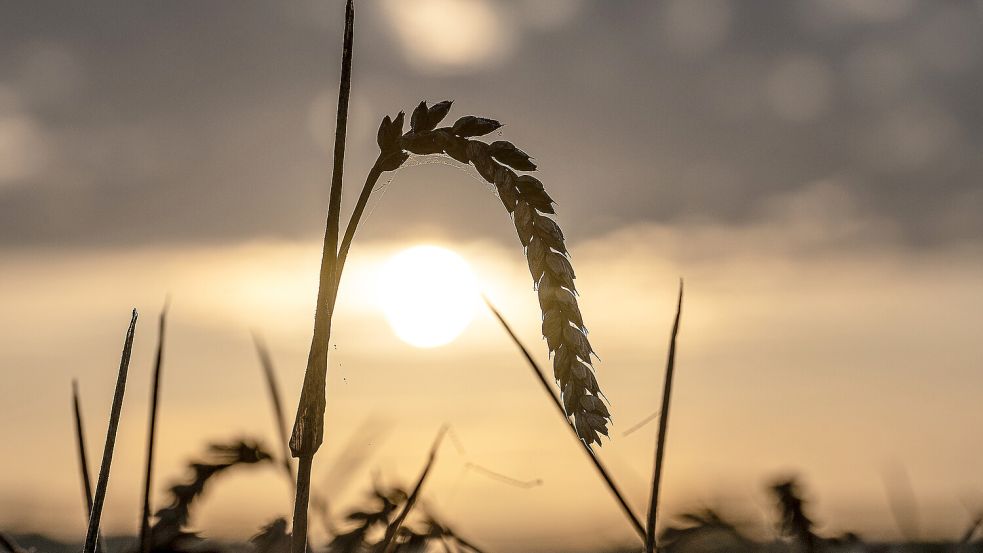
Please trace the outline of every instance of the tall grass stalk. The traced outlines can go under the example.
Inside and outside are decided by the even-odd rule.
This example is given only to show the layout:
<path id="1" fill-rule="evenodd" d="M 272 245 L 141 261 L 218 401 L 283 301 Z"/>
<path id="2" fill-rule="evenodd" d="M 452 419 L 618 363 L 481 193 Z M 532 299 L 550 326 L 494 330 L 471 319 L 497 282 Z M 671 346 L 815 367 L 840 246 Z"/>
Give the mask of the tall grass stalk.
<path id="1" fill-rule="evenodd" d="M 542 387 L 569 428 L 602 479 L 618 503 L 621 509 L 635 531 L 644 542 L 646 535 L 646 530 L 627 502 L 624 496 L 607 470 L 591 448 L 582 438 L 569 420 L 562 404 L 550 385 L 543 371 L 517 336 L 511 327 L 487 297 L 483 297 L 485 303 L 522 354 Z"/>
<path id="2" fill-rule="evenodd" d="M 94 495 L 92 508 L 83 549 L 83 553 L 94 553 L 97 545 L 102 512 L 107 491 L 113 454 L 122 406 L 136 323 L 138 316 L 137 310 L 133 309 L 129 326 L 125 337 L 111 412 L 100 470 Z"/>
<path id="3" fill-rule="evenodd" d="M 144 483 L 142 502 L 142 513 L 139 537 L 140 553 L 149 553 L 151 549 L 151 530 L 150 521 L 152 474 L 156 434 L 156 425 L 159 406 L 160 379 L 162 366 L 166 321 L 169 303 L 166 299 L 159 318 L 158 338 L 151 389 L 151 399 Z"/>
<path id="4" fill-rule="evenodd" d="M 399 513 L 393 521 L 388 527 L 384 538 L 378 549 L 381 553 L 392 553 L 396 548 L 396 537 L 403 523 L 416 503 L 423 485 L 435 461 L 437 452 L 443 437 L 447 431 L 447 427 L 443 426 L 440 430 L 431 447 L 427 462 L 416 483 Z"/>
<path id="5" fill-rule="evenodd" d="M 77 380 L 72 380 L 73 402 L 73 408 L 77 445 L 77 450 L 79 461 L 80 477 L 84 495 L 84 500 L 86 508 L 85 515 L 87 522 L 91 515 L 93 499 L 87 452 L 85 444 L 85 435 L 81 412 L 80 397 Z M 104 543 L 100 534 L 96 551 L 105 551 Z"/>
<path id="6" fill-rule="evenodd" d="M 319 284 L 314 329 L 305 378 L 290 443 L 291 455 L 299 458 L 293 520 L 291 547 L 292 553 L 305 553 L 307 546 L 308 515 L 313 457 L 323 441 L 323 420 L 326 403 L 326 384 L 327 361 L 336 288 L 340 278 L 340 269 L 337 265 L 337 254 L 348 107 L 350 95 L 354 13 L 352 0 L 348 0 L 346 6 L 342 61 L 332 175 L 326 226 L 319 277 Z"/>
<path id="7" fill-rule="evenodd" d="M 653 553 L 656 549 L 656 529 L 659 498 L 666 444 L 669 410 L 675 366 L 675 358 L 677 339 L 679 329 L 683 296 L 683 283 L 680 279 L 676 312 L 669 344 L 661 410 L 656 447 L 651 496 L 646 529 L 646 553 Z"/>

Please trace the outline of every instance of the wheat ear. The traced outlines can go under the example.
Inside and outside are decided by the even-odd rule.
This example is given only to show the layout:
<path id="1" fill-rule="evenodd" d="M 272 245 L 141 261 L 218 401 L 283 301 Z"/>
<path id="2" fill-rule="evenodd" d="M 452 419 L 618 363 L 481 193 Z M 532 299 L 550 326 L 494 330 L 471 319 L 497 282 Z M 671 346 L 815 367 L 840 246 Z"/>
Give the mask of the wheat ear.
<path id="1" fill-rule="evenodd" d="M 512 218 L 520 241 L 523 246 L 542 312 L 542 333 L 553 356 L 554 376 L 559 386 L 565 414 L 572 418 L 577 434 L 586 444 L 601 443 L 600 434 L 607 436 L 610 414 L 602 399 L 591 361 L 593 352 L 578 304 L 574 273 L 561 229 L 554 219 L 554 202 L 538 179 L 530 175 L 518 175 L 515 171 L 532 172 L 537 169 L 528 154 L 507 141 L 484 142 L 476 139 L 500 128 L 502 124 L 492 119 L 470 116 L 461 117 L 452 126 L 436 128 L 451 108 L 451 101 L 443 101 L 431 106 L 422 101 L 412 113 L 409 131 L 403 133 L 404 114 L 384 118 L 377 137 L 381 152 L 374 170 L 389 171 L 397 169 L 412 154 L 444 154 L 461 163 L 473 165 L 481 176 L 496 187 L 499 197 Z M 352 220 L 355 224 L 370 191 L 364 188 Z M 341 251 L 347 253 L 344 240 Z"/>

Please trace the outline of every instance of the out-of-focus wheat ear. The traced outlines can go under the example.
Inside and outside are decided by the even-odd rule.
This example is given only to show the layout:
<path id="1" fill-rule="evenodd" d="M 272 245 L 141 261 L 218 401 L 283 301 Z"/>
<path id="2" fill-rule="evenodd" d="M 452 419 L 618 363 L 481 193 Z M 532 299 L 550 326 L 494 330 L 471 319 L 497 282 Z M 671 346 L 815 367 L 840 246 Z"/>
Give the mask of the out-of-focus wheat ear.
<path id="1" fill-rule="evenodd" d="M 94 553 L 97 545 L 102 512 L 107 491 L 113 454 L 122 406 L 136 323 L 138 316 L 137 310 L 133 308 L 129 326 L 125 337 L 114 396 L 99 475 L 93 498 L 93 503 L 83 549 L 83 553 Z"/>
<path id="2" fill-rule="evenodd" d="M 152 541 L 150 519 L 152 479 L 152 473 L 156 436 L 156 428 L 159 405 L 160 380 L 162 367 L 166 322 L 169 303 L 169 299 L 166 299 L 159 317 L 158 339 L 152 378 L 146 460 L 142 504 L 142 512 L 139 539 L 140 553 L 150 553 Z"/>
<path id="3" fill-rule="evenodd" d="M 257 333 L 253 332 L 252 336 L 259 360 L 263 370 L 270 400 L 272 405 L 275 422 L 281 447 L 282 464 L 286 474 L 292 483 L 296 479 L 289 449 L 289 439 L 286 420 L 282 405 L 275 369 L 272 358 L 266 345 L 262 339 Z"/>
<path id="4" fill-rule="evenodd" d="M 0 531 L 0 547 L 5 551 L 9 553 L 29 553 L 17 544 L 11 537 Z"/>
<path id="5" fill-rule="evenodd" d="M 566 426 L 573 432 L 574 437 L 593 464 L 596 470 L 618 503 L 627 519 L 643 541 L 645 540 L 646 532 L 639 519 L 626 501 L 624 496 L 603 464 L 590 447 L 583 439 L 571 423 L 561 402 L 550 385 L 545 374 L 501 314 L 494 306 L 487 297 L 483 297 L 485 303 L 526 360 L 537 379 L 564 421 Z"/>
<path id="6" fill-rule="evenodd" d="M 85 509 L 85 518 L 87 522 L 91 515 L 92 507 L 92 494 L 91 481 L 88 464 L 88 458 L 85 443 L 85 435 L 81 412 L 80 399 L 77 380 L 73 379 L 72 383 L 73 395 L 73 408 L 77 445 L 77 450 L 79 461 L 80 477 L 84 495 Z M 101 534 L 97 543 L 97 551 L 105 551 L 104 543 Z"/>
<path id="7" fill-rule="evenodd" d="M 660 489 L 666 443 L 668 419 L 675 364 L 675 358 L 677 339 L 679 329 L 683 296 L 683 281 L 680 279 L 676 313 L 670 338 L 661 409 L 656 447 L 652 486 L 646 531 L 646 553 L 652 553 L 656 552 L 656 528 Z"/>
<path id="8" fill-rule="evenodd" d="M 403 523 L 415 504 L 418 498 L 423 485 L 435 461 L 437 452 L 443 437 L 447 430 L 446 424 L 439 431 L 431 447 L 427 462 L 417 481 L 398 515 L 387 528 L 385 536 L 377 550 L 383 553 L 392 553 L 396 548 L 395 539 Z"/>

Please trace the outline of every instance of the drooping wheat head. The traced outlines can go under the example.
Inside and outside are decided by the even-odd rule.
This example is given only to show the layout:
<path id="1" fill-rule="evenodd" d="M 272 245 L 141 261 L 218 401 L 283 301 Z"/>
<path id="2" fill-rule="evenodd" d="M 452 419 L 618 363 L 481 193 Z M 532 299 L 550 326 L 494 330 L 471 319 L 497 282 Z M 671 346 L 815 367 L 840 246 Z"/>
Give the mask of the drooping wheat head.
<path id="1" fill-rule="evenodd" d="M 378 131 L 378 143 L 381 150 L 379 168 L 389 172 L 400 167 L 411 155 L 444 154 L 461 163 L 472 165 L 485 180 L 495 186 L 499 197 L 513 220 L 518 237 L 524 249 L 542 312 L 542 333 L 553 356 L 554 376 L 560 388 L 565 413 L 570 417 L 579 436 L 586 444 L 600 443 L 600 434 L 607 436 L 610 414 L 603 400 L 592 366 L 592 349 L 579 307 L 574 273 L 561 229 L 555 220 L 554 202 L 538 179 L 528 174 L 519 175 L 515 171 L 530 172 L 537 168 L 528 154 L 508 141 L 485 142 L 478 139 L 500 128 L 502 123 L 491 119 L 472 116 L 461 117 L 451 126 L 437 127 L 450 111 L 451 101 L 443 101 L 431 106 L 422 101 L 412 113 L 409 130 L 403 133 L 404 113 L 400 112 L 395 118 L 385 117 Z"/>

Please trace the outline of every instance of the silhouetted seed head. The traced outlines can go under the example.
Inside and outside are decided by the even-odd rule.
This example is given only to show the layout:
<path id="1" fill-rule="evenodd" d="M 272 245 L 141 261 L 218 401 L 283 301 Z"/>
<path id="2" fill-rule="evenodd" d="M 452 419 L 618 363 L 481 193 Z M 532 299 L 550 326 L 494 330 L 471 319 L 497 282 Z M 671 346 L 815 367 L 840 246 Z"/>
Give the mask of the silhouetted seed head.
<path id="1" fill-rule="evenodd" d="M 474 139 L 499 129 L 502 125 L 496 120 L 471 116 L 461 117 L 450 127 L 436 127 L 450 109 L 450 102 L 445 101 L 428 108 L 422 101 L 413 112 L 410 131 L 402 134 L 402 112 L 395 119 L 385 118 L 378 132 L 384 170 L 393 170 L 399 167 L 410 153 L 422 155 L 443 153 L 462 163 L 472 164 L 485 180 L 494 185 L 507 211 L 511 214 L 521 244 L 525 247 L 529 270 L 537 290 L 543 315 L 542 332 L 553 355 L 554 375 L 561 392 L 565 411 L 572 419 L 577 433 L 587 444 L 600 443 L 600 434 L 607 436 L 610 414 L 603 401 L 593 370 L 591 358 L 593 352 L 577 301 L 574 272 L 560 227 L 549 215 L 554 214 L 553 201 L 539 180 L 529 175 L 517 175 L 515 171 L 534 171 L 536 167 L 529 155 L 508 141 L 496 141 L 490 144 Z"/>
<path id="2" fill-rule="evenodd" d="M 211 444 L 208 449 L 208 457 L 206 461 L 189 463 L 192 475 L 188 481 L 174 485 L 169 489 L 171 498 L 169 505 L 156 513 L 156 521 L 151 531 L 152 547 L 153 551 L 182 551 L 198 542 L 194 534 L 186 532 L 184 528 L 188 523 L 192 504 L 204 491 L 206 485 L 212 477 L 232 467 L 239 465 L 248 465 L 271 461 L 272 457 L 262 446 L 254 442 L 239 441 L 229 444 Z"/>

